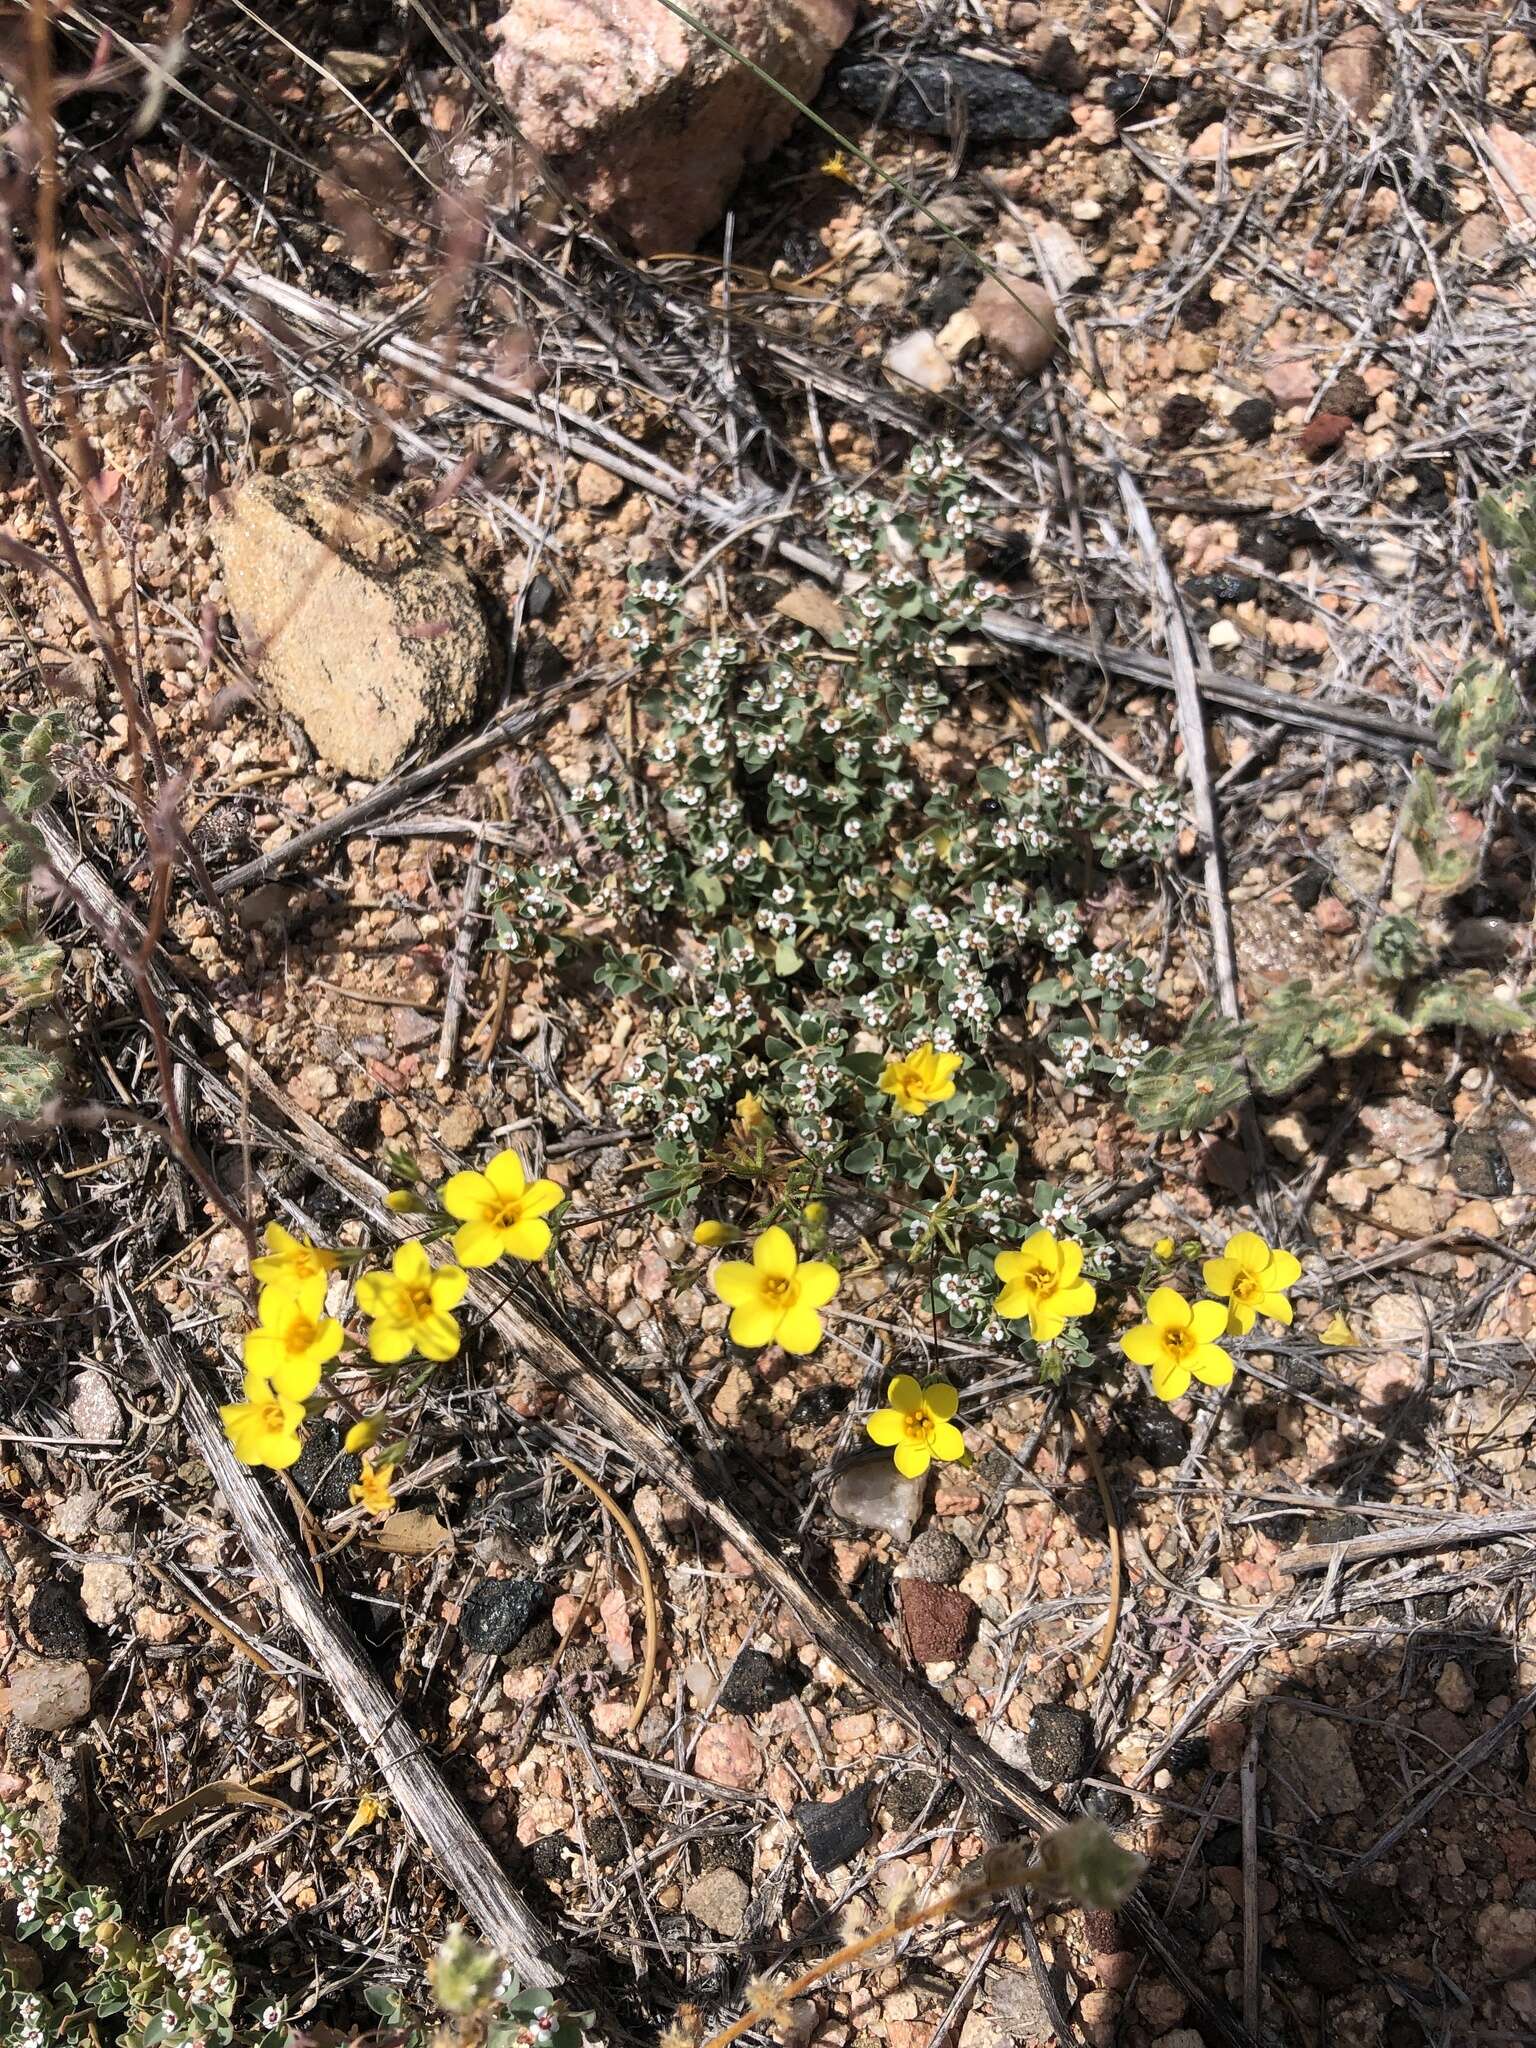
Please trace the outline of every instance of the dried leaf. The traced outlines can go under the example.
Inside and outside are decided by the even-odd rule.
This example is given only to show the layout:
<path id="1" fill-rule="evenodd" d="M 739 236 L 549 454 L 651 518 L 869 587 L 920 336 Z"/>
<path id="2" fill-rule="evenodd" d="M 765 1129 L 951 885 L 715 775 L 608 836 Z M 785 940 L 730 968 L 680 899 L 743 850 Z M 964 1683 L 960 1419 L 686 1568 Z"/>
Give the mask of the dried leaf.
<path id="1" fill-rule="evenodd" d="M 806 626 L 832 645 L 840 645 L 848 627 L 844 611 L 828 593 L 813 583 L 803 582 L 792 587 L 774 606 L 775 612 L 797 624 Z"/>
<path id="2" fill-rule="evenodd" d="M 452 1535 L 434 1514 L 421 1510 L 402 1510 L 389 1515 L 381 1525 L 372 1539 L 376 1547 L 392 1553 L 406 1555 L 427 1555 L 453 1544 Z"/>
<path id="3" fill-rule="evenodd" d="M 145 1820 L 136 1831 L 136 1839 L 143 1840 L 179 1824 L 198 1812 L 213 1808 L 236 1807 L 257 1807 L 284 1813 L 294 1811 L 290 1804 L 277 1797 L 254 1789 L 236 1780 L 218 1780 L 205 1785 L 162 1809 Z"/>

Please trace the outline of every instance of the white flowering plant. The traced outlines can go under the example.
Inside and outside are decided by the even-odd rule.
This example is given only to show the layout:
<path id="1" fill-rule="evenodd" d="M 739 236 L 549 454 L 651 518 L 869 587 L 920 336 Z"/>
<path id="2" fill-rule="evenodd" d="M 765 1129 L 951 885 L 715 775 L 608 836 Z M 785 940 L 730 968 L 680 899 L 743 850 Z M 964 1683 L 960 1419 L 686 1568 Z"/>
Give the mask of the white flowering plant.
<path id="1" fill-rule="evenodd" d="M 1117 792 L 1076 757 L 976 723 L 962 736 L 938 728 L 956 710 L 977 644 L 965 640 L 996 593 L 971 568 L 980 512 L 956 450 L 916 451 L 897 503 L 840 490 L 829 505 L 828 537 L 848 568 L 838 619 L 819 636 L 776 619 L 763 633 L 702 631 L 683 587 L 649 570 L 635 572 L 617 635 L 649 676 L 647 769 L 601 776 L 572 795 L 590 852 L 506 868 L 495 893 L 499 944 L 528 960 L 587 950 L 603 986 L 641 1008 L 646 1035 L 613 1097 L 619 1115 L 649 1132 L 656 1152 L 649 1192 L 663 1213 L 680 1215 L 705 1189 L 735 1183 L 745 1223 L 783 1215 L 803 1224 L 805 1206 L 852 1187 L 896 1206 L 935 1265 L 942 1305 L 970 1328 L 969 1274 L 986 1246 L 1012 1238 L 1031 1207 L 1015 1184 L 1020 1155 L 1012 1115 L 1022 1092 L 1042 1077 L 1069 1094 L 1124 1093 L 1152 1045 L 1140 1027 L 1151 1000 L 1147 963 L 1102 931 L 1117 876 L 1169 851 L 1182 819 L 1172 790 Z M 946 1062 L 955 1085 L 905 1110 L 889 1078 L 908 1056 Z"/>

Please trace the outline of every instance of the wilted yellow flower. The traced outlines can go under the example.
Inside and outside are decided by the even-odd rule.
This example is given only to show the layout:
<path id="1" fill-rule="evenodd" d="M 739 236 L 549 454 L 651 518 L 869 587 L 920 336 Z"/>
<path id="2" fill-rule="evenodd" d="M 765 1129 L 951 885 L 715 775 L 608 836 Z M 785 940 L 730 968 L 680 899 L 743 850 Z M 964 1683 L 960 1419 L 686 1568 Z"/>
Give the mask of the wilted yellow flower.
<path id="1" fill-rule="evenodd" d="M 1150 1370 L 1154 1394 L 1168 1402 L 1179 1398 L 1188 1390 L 1192 1378 L 1209 1385 L 1224 1386 L 1232 1381 L 1235 1371 L 1230 1357 L 1215 1341 L 1227 1328 L 1227 1310 L 1221 1302 L 1206 1300 L 1192 1305 L 1173 1288 L 1163 1287 L 1154 1291 L 1146 1303 L 1147 1319 L 1127 1332 L 1119 1342 L 1129 1360 Z"/>
<path id="2" fill-rule="evenodd" d="M 332 1251 L 316 1247 L 307 1237 L 297 1238 L 275 1223 L 269 1223 L 262 1233 L 269 1252 L 251 1263 L 253 1276 L 260 1281 L 293 1292 L 301 1285 L 318 1277 L 322 1280 L 338 1265 L 337 1255 Z"/>
<path id="3" fill-rule="evenodd" d="M 242 1342 L 245 1369 L 270 1383 L 276 1394 L 287 1401 L 303 1401 L 316 1390 L 324 1367 L 341 1349 L 344 1334 L 340 1323 L 324 1314 L 326 1279 L 323 1272 L 298 1282 L 292 1289 L 273 1285 L 262 1288 L 258 1301 L 258 1329 L 247 1332 Z"/>
<path id="4" fill-rule="evenodd" d="M 296 1463 L 302 1448 L 297 1432 L 305 1412 L 303 1401 L 282 1396 L 261 1376 L 247 1372 L 244 1378 L 244 1399 L 238 1403 L 222 1405 L 218 1412 L 235 1455 L 243 1465 L 284 1469 Z"/>
<path id="5" fill-rule="evenodd" d="M 483 1172 L 461 1172 L 451 1177 L 442 1190 L 443 1207 L 462 1223 L 452 1239 L 453 1254 L 460 1267 L 487 1267 L 504 1255 L 528 1262 L 542 1258 L 552 1242 L 553 1230 L 544 1219 L 564 1198 L 563 1190 L 550 1179 L 528 1182 L 519 1154 L 508 1148 L 489 1161 Z"/>
<path id="6" fill-rule="evenodd" d="M 382 1435 L 385 1425 L 385 1419 L 381 1414 L 359 1420 L 348 1429 L 343 1441 L 343 1449 L 349 1453 L 357 1453 L 372 1447 Z"/>
<path id="7" fill-rule="evenodd" d="M 1289 1326 L 1294 1314 L 1286 1293 L 1301 1275 L 1301 1265 L 1290 1251 L 1271 1248 L 1259 1234 L 1245 1230 L 1228 1238 L 1222 1257 L 1203 1262 L 1202 1274 L 1212 1294 L 1229 1298 L 1229 1332 L 1247 1335 L 1260 1315 Z"/>
<path id="8" fill-rule="evenodd" d="M 835 1267 L 823 1261 L 799 1261 L 793 1241 L 781 1227 L 771 1225 L 755 1242 L 752 1263 L 726 1262 L 716 1266 L 710 1280 L 718 1297 L 733 1308 L 728 1329 L 732 1342 L 752 1350 L 776 1341 L 786 1351 L 800 1356 L 814 1350 L 824 1333 L 821 1318 L 815 1311 L 833 1299 L 841 1280 Z"/>
<path id="9" fill-rule="evenodd" d="M 708 1249 L 720 1248 L 740 1241 L 744 1233 L 736 1227 L 721 1221 L 705 1220 L 697 1224 L 692 1234 L 692 1241 L 695 1246 Z"/>
<path id="10" fill-rule="evenodd" d="M 842 150 L 834 150 L 821 162 L 820 169 L 822 174 L 850 184 L 854 181 L 848 158 Z"/>
<path id="11" fill-rule="evenodd" d="M 364 1829 L 372 1825 L 386 1813 L 386 1805 L 372 1791 L 365 1791 L 359 1798 L 354 1812 L 340 1839 L 340 1844 L 345 1844 Z"/>
<path id="12" fill-rule="evenodd" d="M 962 1433 L 952 1420 L 959 1404 L 956 1388 L 941 1379 L 919 1383 L 912 1375 L 895 1375 L 888 1387 L 888 1406 L 873 1413 L 866 1421 L 866 1432 L 877 1445 L 892 1449 L 896 1467 L 904 1477 L 915 1478 L 925 1473 L 933 1459 L 951 1463 L 966 1456 Z"/>
<path id="13" fill-rule="evenodd" d="M 1175 1241 L 1170 1237 L 1164 1237 L 1157 1240 L 1153 1248 L 1154 1256 L 1163 1263 L 1168 1263 L 1172 1261 L 1175 1255 L 1176 1249 Z"/>
<path id="14" fill-rule="evenodd" d="M 1355 1346 L 1358 1341 L 1355 1333 L 1342 1312 L 1336 1312 L 1328 1323 L 1319 1334 L 1319 1340 L 1322 1344 L 1335 1347 Z"/>
<path id="15" fill-rule="evenodd" d="M 413 1240 L 396 1248 L 390 1273 L 370 1272 L 359 1277 L 356 1290 L 359 1307 L 371 1320 L 368 1339 L 369 1355 L 378 1363 L 397 1363 L 415 1352 L 432 1361 L 444 1361 L 456 1355 L 460 1341 L 459 1327 L 450 1311 L 462 1300 L 468 1284 L 467 1275 L 456 1265 L 433 1269 L 421 1244 Z"/>
<path id="16" fill-rule="evenodd" d="M 1037 1343 L 1048 1343 L 1060 1336 L 1068 1321 L 1090 1314 L 1096 1304 L 1095 1286 L 1081 1278 L 1082 1247 L 1072 1239 L 1061 1240 L 1047 1229 L 1034 1231 L 1018 1250 L 1005 1250 L 994 1257 L 994 1271 L 1005 1284 L 994 1304 L 996 1313 L 1006 1321 L 1028 1316 L 1031 1334 Z"/>
<path id="17" fill-rule="evenodd" d="M 952 1098 L 956 1091 L 953 1077 L 963 1064 L 961 1055 L 953 1052 L 939 1053 L 931 1042 L 925 1042 L 903 1057 L 888 1060 L 878 1083 L 880 1091 L 891 1096 L 897 1108 L 909 1115 L 922 1116 L 930 1108 Z"/>
<path id="18" fill-rule="evenodd" d="M 770 1132 L 773 1128 L 772 1118 L 759 1097 L 753 1092 L 747 1091 L 739 1098 L 735 1106 L 735 1117 L 743 1131 L 750 1135 L 760 1130 Z"/>
<path id="19" fill-rule="evenodd" d="M 359 1481 L 349 1486 L 349 1497 L 353 1504 L 365 1507 L 371 1514 L 381 1516 L 393 1512 L 397 1503 L 391 1489 L 391 1483 L 397 1468 L 396 1464 L 376 1465 L 370 1461 L 363 1462 Z"/>

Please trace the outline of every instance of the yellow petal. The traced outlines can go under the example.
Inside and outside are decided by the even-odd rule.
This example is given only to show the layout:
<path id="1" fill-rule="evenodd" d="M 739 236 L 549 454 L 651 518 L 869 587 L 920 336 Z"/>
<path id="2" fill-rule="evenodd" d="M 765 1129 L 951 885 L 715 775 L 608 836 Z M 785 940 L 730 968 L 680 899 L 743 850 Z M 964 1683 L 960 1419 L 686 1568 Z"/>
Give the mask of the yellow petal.
<path id="1" fill-rule="evenodd" d="M 903 1415 L 913 1415 L 918 1413 L 922 1405 L 922 1387 L 912 1375 L 900 1374 L 893 1377 L 888 1386 L 888 1400 L 892 1409 Z"/>
<path id="2" fill-rule="evenodd" d="M 1180 1293 L 1168 1287 L 1160 1287 L 1154 1291 L 1146 1303 L 1148 1320 L 1158 1329 L 1184 1329 L 1189 1327 L 1191 1319 L 1190 1305 Z"/>
<path id="3" fill-rule="evenodd" d="M 900 1442 L 905 1432 L 905 1418 L 894 1409 L 885 1408 L 876 1411 L 867 1418 L 865 1426 L 867 1434 L 875 1444 L 884 1448 L 889 1448 Z"/>
<path id="4" fill-rule="evenodd" d="M 525 1262 L 535 1262 L 543 1258 L 553 1241 L 553 1230 L 542 1218 L 532 1217 L 519 1221 L 502 1234 L 504 1251 L 509 1256 Z"/>
<path id="5" fill-rule="evenodd" d="M 322 1375 L 322 1360 L 312 1351 L 298 1358 L 283 1356 L 270 1367 L 268 1376 L 277 1395 L 286 1400 L 302 1403 L 314 1393 Z"/>
<path id="6" fill-rule="evenodd" d="M 401 1282 L 412 1287 L 420 1285 L 427 1281 L 430 1271 L 430 1263 L 423 1247 L 418 1241 L 412 1240 L 400 1245 L 395 1251 L 392 1263 L 394 1273 Z"/>
<path id="7" fill-rule="evenodd" d="M 411 1325 L 393 1318 L 381 1317 L 371 1324 L 367 1340 L 369 1356 L 377 1363 L 386 1364 L 399 1363 L 409 1356 L 415 1347 L 415 1333 Z"/>
<path id="8" fill-rule="evenodd" d="M 1224 1247 L 1225 1256 L 1247 1272 L 1256 1274 L 1264 1271 L 1271 1258 L 1270 1248 L 1262 1237 L 1252 1231 L 1243 1231 L 1230 1236 Z"/>
<path id="9" fill-rule="evenodd" d="M 1063 1318 L 1078 1318 L 1090 1314 L 1096 1306 L 1097 1299 L 1096 1290 L 1093 1284 L 1085 1281 L 1077 1281 L 1073 1285 L 1058 1289 L 1053 1298 L 1053 1305 Z"/>
<path id="10" fill-rule="evenodd" d="M 358 1307 L 364 1315 L 372 1317 L 387 1313 L 398 1298 L 399 1284 L 392 1275 L 379 1272 L 367 1272 L 358 1277 L 355 1291 Z"/>
<path id="11" fill-rule="evenodd" d="M 1127 1331 L 1120 1340 L 1121 1348 L 1133 1364 L 1154 1369 L 1165 1360 L 1165 1348 L 1161 1332 L 1150 1323 L 1142 1323 Z"/>
<path id="12" fill-rule="evenodd" d="M 794 1273 L 797 1261 L 794 1243 L 782 1228 L 775 1225 L 762 1232 L 754 1245 L 753 1262 L 760 1272 L 771 1277 L 788 1278 Z"/>
<path id="13" fill-rule="evenodd" d="M 443 1185 L 440 1197 L 442 1205 L 448 1214 L 464 1222 L 482 1220 L 488 1210 L 496 1207 L 496 1192 L 484 1174 L 466 1171 L 455 1174 Z"/>
<path id="14" fill-rule="evenodd" d="M 495 1264 L 503 1254 L 506 1233 L 486 1222 L 476 1218 L 464 1222 L 451 1239 L 455 1261 L 463 1268 L 482 1268 Z"/>
<path id="15" fill-rule="evenodd" d="M 455 1356 L 459 1350 L 460 1334 L 457 1324 L 451 1315 L 435 1310 L 418 1319 L 415 1332 L 416 1347 L 424 1358 L 436 1362 L 443 1362 Z"/>
<path id="16" fill-rule="evenodd" d="M 282 1362 L 285 1355 L 280 1337 L 270 1330 L 259 1329 L 246 1332 L 242 1340 L 242 1357 L 247 1373 L 269 1378 L 274 1366 Z"/>
<path id="17" fill-rule="evenodd" d="M 1170 1402 L 1179 1398 L 1187 1391 L 1191 1381 L 1191 1374 L 1187 1366 L 1180 1362 L 1165 1362 L 1152 1367 L 1151 1380 L 1154 1393 L 1159 1399 Z"/>
<path id="18" fill-rule="evenodd" d="M 1224 1333 L 1227 1327 L 1229 1311 L 1228 1304 L 1219 1301 L 1203 1300 L 1193 1305 L 1190 1312 L 1188 1326 L 1195 1338 L 1202 1343 L 1209 1343 Z"/>
<path id="19" fill-rule="evenodd" d="M 1272 1289 L 1288 1289 L 1301 1277 L 1301 1266 L 1299 1260 L 1289 1251 L 1278 1249 L 1273 1252 L 1264 1276 L 1266 1286 Z"/>
<path id="20" fill-rule="evenodd" d="M 263 1445 L 263 1454 L 260 1461 L 273 1470 L 287 1469 L 297 1462 L 302 1453 L 302 1444 L 297 1433 L 268 1437 Z"/>
<path id="21" fill-rule="evenodd" d="M 757 1299 L 735 1307 L 729 1321 L 729 1334 L 732 1342 L 744 1349 L 758 1349 L 772 1341 L 783 1313 L 776 1307 L 769 1307 Z"/>
<path id="22" fill-rule="evenodd" d="M 799 1356 L 806 1355 L 815 1350 L 821 1341 L 823 1332 L 821 1319 L 813 1307 L 800 1302 L 784 1313 L 776 1332 L 776 1340 L 786 1352 Z"/>
<path id="23" fill-rule="evenodd" d="M 831 1301 L 837 1292 L 840 1284 L 840 1275 L 835 1267 L 825 1261 L 811 1260 L 799 1265 L 796 1272 L 800 1304 L 809 1308 L 818 1308 Z"/>
<path id="24" fill-rule="evenodd" d="M 546 1215 L 564 1201 L 566 1192 L 560 1185 L 551 1180 L 541 1178 L 528 1185 L 519 1200 L 519 1214 L 525 1218 L 537 1218 Z"/>
<path id="25" fill-rule="evenodd" d="M 1234 1375 L 1233 1362 L 1227 1353 L 1214 1344 L 1202 1344 L 1190 1356 L 1188 1363 L 1192 1374 L 1203 1383 L 1212 1386 L 1225 1386 L 1232 1382 Z"/>
<path id="26" fill-rule="evenodd" d="M 1054 1274 L 1060 1270 L 1062 1247 L 1053 1232 L 1040 1228 L 1025 1239 L 1022 1249 L 1022 1256 L 1027 1263 L 1040 1266 Z"/>
<path id="27" fill-rule="evenodd" d="M 462 1301 L 468 1286 L 468 1275 L 458 1267 L 450 1265 L 435 1270 L 430 1284 L 430 1298 L 434 1309 L 443 1312 L 451 1311 Z"/>
<path id="28" fill-rule="evenodd" d="M 1319 1334 L 1319 1341 L 1325 1345 L 1334 1346 L 1354 1346 L 1357 1341 L 1355 1334 L 1344 1316 L 1341 1312 L 1336 1312 L 1329 1322 Z"/>
<path id="29" fill-rule="evenodd" d="M 1001 1280 L 1008 1282 L 1016 1279 L 1026 1263 L 1020 1250 L 1004 1250 L 996 1255 L 993 1262 L 995 1275 Z"/>
<path id="30" fill-rule="evenodd" d="M 1076 1283 L 1082 1268 L 1083 1254 L 1081 1245 L 1072 1240 L 1065 1240 L 1059 1245 L 1058 1287 L 1065 1289 Z"/>
<path id="31" fill-rule="evenodd" d="M 343 1448 L 350 1453 L 356 1453 L 369 1448 L 378 1441 L 384 1430 L 384 1417 L 376 1416 L 362 1419 L 351 1426 L 344 1437 Z"/>
<path id="32" fill-rule="evenodd" d="M 926 1441 L 907 1439 L 896 1445 L 893 1455 L 896 1468 L 904 1477 L 915 1478 L 922 1476 L 928 1469 L 931 1459 L 930 1447 Z"/>
<path id="33" fill-rule="evenodd" d="M 1009 1282 L 1002 1290 L 994 1302 L 994 1312 L 1005 1320 L 1017 1319 L 1029 1313 L 1036 1298 L 1036 1289 L 1032 1284 L 1015 1280 Z"/>
<path id="34" fill-rule="evenodd" d="M 515 1150 L 508 1148 L 495 1155 L 484 1167 L 484 1176 L 499 1197 L 515 1199 L 524 1194 L 527 1186 L 526 1173 L 521 1158 Z"/>
<path id="35" fill-rule="evenodd" d="M 1212 1294 L 1229 1295 L 1242 1270 L 1233 1259 L 1222 1257 L 1204 1261 L 1201 1268 L 1204 1284 Z"/>
<path id="36" fill-rule="evenodd" d="M 710 1283 L 718 1298 L 734 1308 L 759 1299 L 761 1290 L 761 1276 L 756 1267 L 739 1261 L 717 1263 L 711 1274 Z"/>
<path id="37" fill-rule="evenodd" d="M 1293 1322 L 1294 1313 L 1292 1305 L 1283 1293 L 1275 1292 L 1262 1295 L 1254 1305 L 1257 1313 L 1288 1326 Z"/>
<path id="38" fill-rule="evenodd" d="M 936 1420 L 947 1422 L 954 1416 L 958 1407 L 958 1393 L 954 1386 L 944 1381 L 935 1379 L 925 1382 L 922 1387 L 922 1401 L 927 1413 Z"/>
<path id="39" fill-rule="evenodd" d="M 1055 1341 L 1065 1329 L 1066 1318 L 1053 1298 L 1050 1304 L 1034 1308 L 1030 1315 L 1030 1334 L 1037 1344 L 1047 1344 Z"/>
<path id="40" fill-rule="evenodd" d="M 952 1462 L 964 1458 L 965 1446 L 961 1430 L 949 1421 L 940 1421 L 935 1424 L 929 1443 L 932 1456 L 946 1462 Z"/>
<path id="41" fill-rule="evenodd" d="M 1228 1319 L 1223 1332 L 1212 1332 L 1211 1335 L 1226 1334 L 1246 1335 L 1253 1329 L 1256 1319 L 1256 1310 L 1251 1304 L 1232 1299 Z"/>

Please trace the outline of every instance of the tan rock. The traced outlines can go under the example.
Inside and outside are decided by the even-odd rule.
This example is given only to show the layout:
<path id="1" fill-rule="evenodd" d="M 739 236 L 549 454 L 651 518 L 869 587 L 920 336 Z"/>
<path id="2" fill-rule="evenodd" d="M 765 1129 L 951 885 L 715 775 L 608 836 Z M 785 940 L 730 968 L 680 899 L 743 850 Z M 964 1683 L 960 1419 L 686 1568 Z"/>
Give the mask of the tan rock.
<path id="1" fill-rule="evenodd" d="M 280 706 L 297 718 L 321 755 L 346 774 L 376 781 L 392 772 L 408 754 L 433 746 L 470 713 L 492 666 L 488 629 L 469 575 L 442 550 L 380 503 L 352 501 L 338 486 L 313 473 L 295 482 L 262 476 L 247 482 L 215 520 L 215 537 L 222 557 L 228 601 L 254 663 Z"/>
<path id="2" fill-rule="evenodd" d="M 19 1663 L 8 1674 L 8 1710 L 12 1719 L 22 1726 L 41 1732 L 58 1732 L 82 1720 L 90 1711 L 91 1681 L 87 1665 L 78 1661 L 49 1660 Z"/>
<path id="3" fill-rule="evenodd" d="M 1012 277 L 1006 284 L 990 277 L 981 284 L 969 307 L 987 344 L 1026 376 L 1038 374 L 1054 356 L 1060 337 L 1060 326 L 1051 296 L 1041 285 Z"/>
<path id="4" fill-rule="evenodd" d="M 575 485 L 578 502 L 589 509 L 604 509 L 613 505 L 624 495 L 625 481 L 599 463 L 589 461 L 583 463 L 577 471 Z"/>
<path id="5" fill-rule="evenodd" d="M 794 106 L 761 77 L 656 0 L 511 0 L 489 33 L 495 42 L 494 75 L 525 140 L 595 211 L 608 216 L 645 252 L 690 249 L 719 218 L 746 164 L 764 159 L 799 119 Z M 854 0 L 692 0 L 690 12 L 761 71 L 804 101 L 815 97 L 827 64 L 854 26 Z"/>

